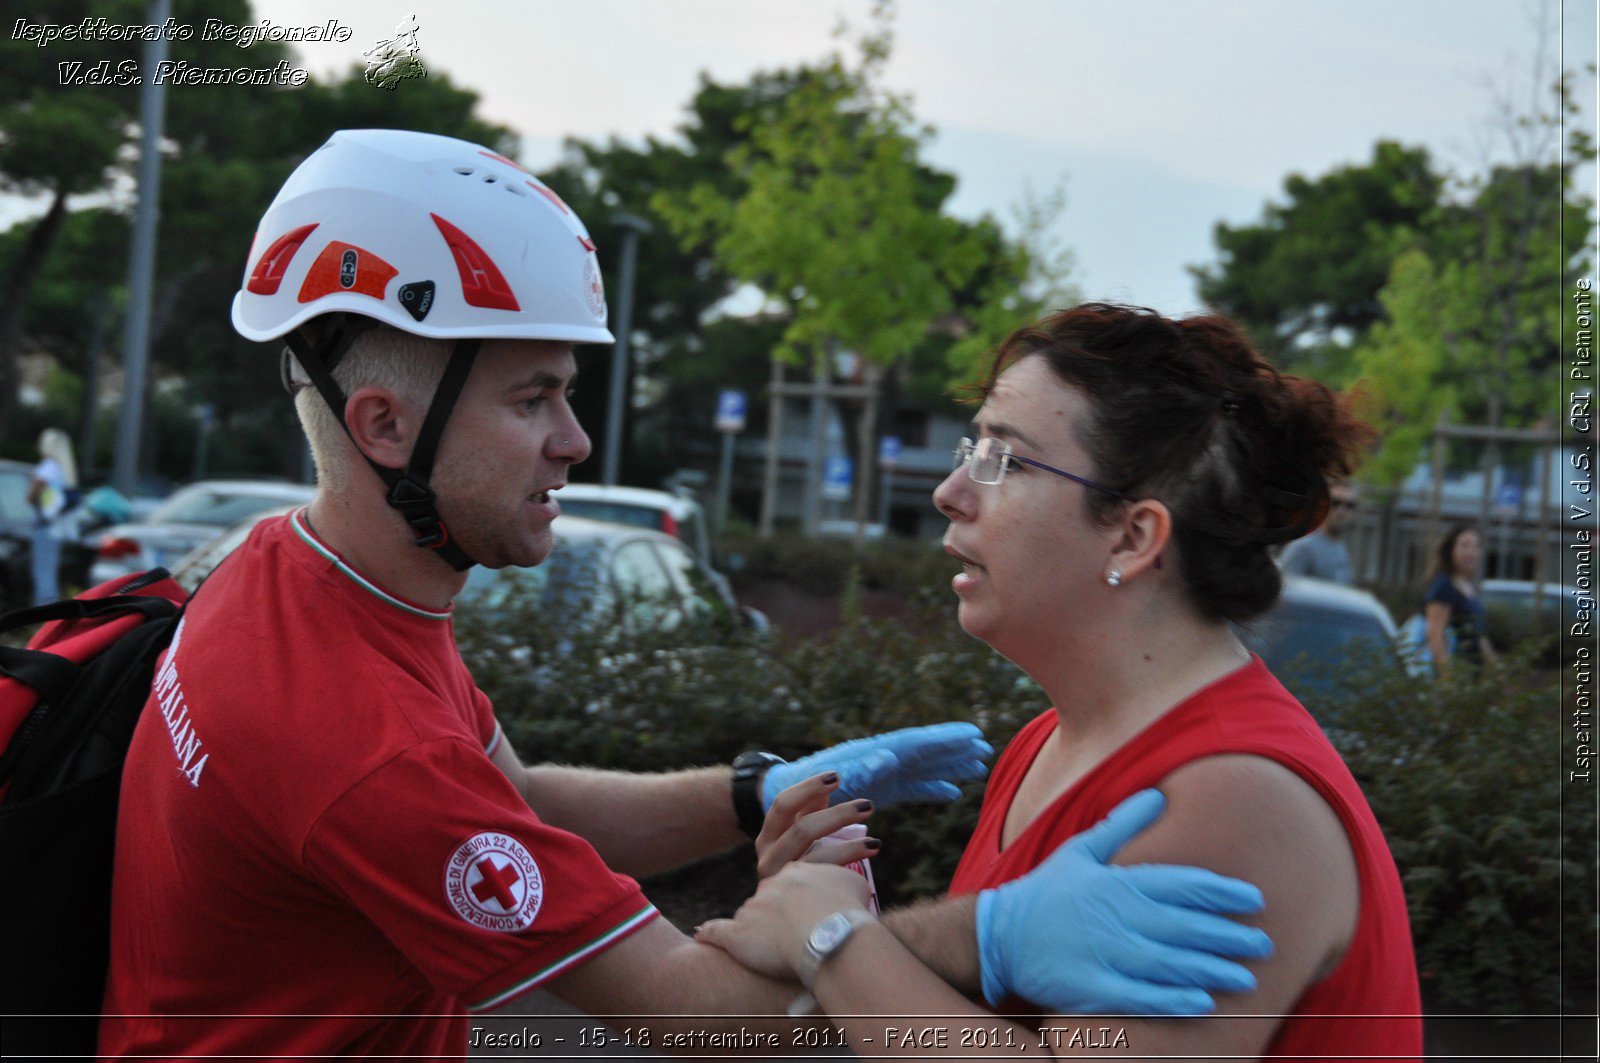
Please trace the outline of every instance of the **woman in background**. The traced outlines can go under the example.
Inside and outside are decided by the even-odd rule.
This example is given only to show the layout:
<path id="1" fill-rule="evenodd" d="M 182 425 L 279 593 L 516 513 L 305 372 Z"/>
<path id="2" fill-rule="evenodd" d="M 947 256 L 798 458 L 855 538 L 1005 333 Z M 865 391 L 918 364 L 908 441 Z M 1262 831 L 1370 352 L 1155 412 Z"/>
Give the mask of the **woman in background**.
<path id="1" fill-rule="evenodd" d="M 1471 524 L 1458 524 L 1451 527 L 1436 548 L 1428 585 L 1424 594 L 1425 637 L 1437 675 L 1449 674 L 1452 656 L 1476 664 L 1495 659 L 1496 653 L 1485 631 L 1485 612 L 1476 584 L 1481 556 L 1481 536 Z"/>
<path id="2" fill-rule="evenodd" d="M 73 536 L 75 521 L 70 513 L 78 485 L 76 468 L 71 440 L 66 432 L 57 428 L 47 428 L 41 433 L 38 443 L 40 459 L 34 470 L 28 498 L 36 514 L 31 546 L 31 570 L 33 586 L 33 605 L 47 604 L 60 597 L 58 578 L 62 541 Z"/>

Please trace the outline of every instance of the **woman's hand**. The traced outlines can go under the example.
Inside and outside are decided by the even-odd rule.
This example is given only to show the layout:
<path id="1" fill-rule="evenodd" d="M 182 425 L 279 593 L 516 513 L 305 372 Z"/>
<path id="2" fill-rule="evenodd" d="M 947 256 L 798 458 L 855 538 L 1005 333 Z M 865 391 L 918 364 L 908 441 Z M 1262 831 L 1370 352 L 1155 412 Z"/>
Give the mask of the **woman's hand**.
<path id="1" fill-rule="evenodd" d="M 844 868 L 816 862 L 794 862 L 760 883 L 755 894 L 741 906 L 733 919 L 710 920 L 695 931 L 696 941 L 723 949 L 744 966 L 768 977 L 795 980 L 807 961 L 805 942 L 815 925 L 836 912 L 867 909 L 869 890 L 864 878 Z"/>
<path id="2" fill-rule="evenodd" d="M 765 817 L 762 829 L 755 841 L 758 856 L 757 871 L 762 878 L 770 877 L 792 862 L 803 860 L 841 865 L 868 858 L 882 846 L 878 839 L 866 838 L 815 845 L 817 841 L 850 824 L 864 822 L 874 809 L 872 803 L 864 798 L 829 807 L 830 798 L 840 785 L 839 775 L 832 772 L 808 778 L 780 792 Z"/>

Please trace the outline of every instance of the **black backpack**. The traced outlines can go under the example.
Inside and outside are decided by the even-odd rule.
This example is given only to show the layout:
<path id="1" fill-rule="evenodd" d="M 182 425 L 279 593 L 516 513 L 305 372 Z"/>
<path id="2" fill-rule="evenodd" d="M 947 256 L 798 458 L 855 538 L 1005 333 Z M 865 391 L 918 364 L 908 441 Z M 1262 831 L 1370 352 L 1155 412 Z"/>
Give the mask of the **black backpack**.
<path id="1" fill-rule="evenodd" d="M 134 728 L 150 692 L 155 666 L 180 621 L 187 595 L 163 568 L 102 584 L 74 599 L 11 612 L 0 618 L 0 635 L 43 623 L 25 648 L 0 644 L 0 939 L 0 1056 L 93 1055 L 109 955 L 110 888 L 121 771 Z"/>

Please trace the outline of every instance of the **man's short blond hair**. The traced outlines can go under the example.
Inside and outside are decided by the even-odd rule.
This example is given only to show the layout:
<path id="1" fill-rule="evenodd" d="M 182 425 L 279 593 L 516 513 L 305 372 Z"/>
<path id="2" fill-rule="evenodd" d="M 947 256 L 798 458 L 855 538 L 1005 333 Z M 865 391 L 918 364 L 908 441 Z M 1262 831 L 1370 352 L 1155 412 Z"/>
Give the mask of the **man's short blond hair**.
<path id="1" fill-rule="evenodd" d="M 381 324 L 362 333 L 331 373 L 347 397 L 362 388 L 376 386 L 393 391 L 404 404 L 426 410 L 445 368 L 450 348 L 446 341 L 419 337 Z M 343 491 L 349 484 L 349 462 L 363 459 L 321 394 L 313 387 L 305 386 L 295 396 L 296 411 L 311 448 L 319 487 L 332 491 Z"/>

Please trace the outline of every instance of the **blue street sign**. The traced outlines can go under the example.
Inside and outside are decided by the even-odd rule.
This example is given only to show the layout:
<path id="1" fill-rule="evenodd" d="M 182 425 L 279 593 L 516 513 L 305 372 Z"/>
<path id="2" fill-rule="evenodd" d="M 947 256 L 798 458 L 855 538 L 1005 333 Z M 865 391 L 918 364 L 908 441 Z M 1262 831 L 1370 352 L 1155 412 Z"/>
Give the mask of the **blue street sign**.
<path id="1" fill-rule="evenodd" d="M 1523 489 L 1521 484 L 1513 481 L 1508 481 L 1500 485 L 1495 495 L 1495 505 L 1498 511 L 1506 515 L 1512 515 L 1520 511 L 1522 503 Z"/>
<path id="2" fill-rule="evenodd" d="M 896 467 L 900 458 L 902 450 L 902 442 L 898 436 L 884 436 L 880 440 L 878 459 L 881 468 L 892 469 Z"/>
<path id="3" fill-rule="evenodd" d="M 744 392 L 736 390 L 721 390 L 719 394 L 715 425 L 717 431 L 727 433 L 738 433 L 744 431 L 746 414 L 746 396 Z"/>
<path id="4" fill-rule="evenodd" d="M 853 461 L 847 457 L 828 457 L 825 461 L 822 494 L 823 500 L 836 501 L 843 501 L 850 499 L 853 476 Z"/>

